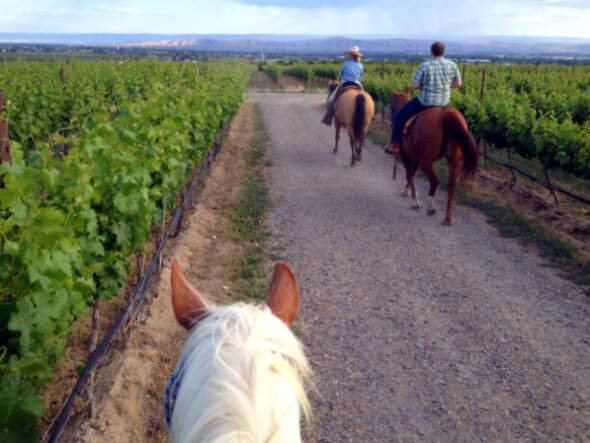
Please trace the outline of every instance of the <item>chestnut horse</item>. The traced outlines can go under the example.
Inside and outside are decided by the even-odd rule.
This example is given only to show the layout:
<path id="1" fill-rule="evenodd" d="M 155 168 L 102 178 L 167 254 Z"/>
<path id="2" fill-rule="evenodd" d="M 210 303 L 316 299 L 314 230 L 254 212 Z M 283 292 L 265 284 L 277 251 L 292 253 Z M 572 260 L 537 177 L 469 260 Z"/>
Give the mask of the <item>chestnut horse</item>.
<path id="1" fill-rule="evenodd" d="M 407 181 L 414 201 L 412 209 L 420 209 L 420 204 L 414 182 L 416 171 L 419 166 L 427 176 L 430 184 L 427 202 L 428 206 L 427 215 L 431 216 L 436 213 L 434 198 L 439 179 L 434 170 L 434 162 L 445 157 L 449 166 L 448 191 L 448 198 L 446 214 L 443 224 L 452 225 L 452 203 L 460 174 L 462 179 L 471 179 L 475 175 L 479 158 L 479 149 L 475 141 L 468 131 L 468 126 L 462 114 L 457 109 L 450 107 L 431 107 L 421 112 L 411 121 L 406 129 L 401 148 L 400 155 L 406 171 Z"/>
<path id="2" fill-rule="evenodd" d="M 332 154 L 338 153 L 338 146 L 340 131 L 341 127 L 346 127 L 350 141 L 352 154 L 350 167 L 354 166 L 356 161 L 361 159 L 362 147 L 364 143 L 366 136 L 375 113 L 375 105 L 373 100 L 369 94 L 364 91 L 353 88 L 347 88 L 342 93 L 336 102 L 336 110 L 334 118 L 335 130 L 335 147 Z"/>

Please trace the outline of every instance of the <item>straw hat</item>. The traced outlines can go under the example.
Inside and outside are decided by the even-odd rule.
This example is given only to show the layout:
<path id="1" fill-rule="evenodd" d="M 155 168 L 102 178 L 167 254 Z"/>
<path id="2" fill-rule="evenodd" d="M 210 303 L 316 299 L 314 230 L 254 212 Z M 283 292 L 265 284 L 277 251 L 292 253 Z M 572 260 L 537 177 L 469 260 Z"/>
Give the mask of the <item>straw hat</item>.
<path id="1" fill-rule="evenodd" d="M 345 52 L 347 54 L 349 54 L 359 56 L 363 56 L 363 55 L 360 51 L 359 47 L 357 46 L 353 46 L 350 50 Z"/>

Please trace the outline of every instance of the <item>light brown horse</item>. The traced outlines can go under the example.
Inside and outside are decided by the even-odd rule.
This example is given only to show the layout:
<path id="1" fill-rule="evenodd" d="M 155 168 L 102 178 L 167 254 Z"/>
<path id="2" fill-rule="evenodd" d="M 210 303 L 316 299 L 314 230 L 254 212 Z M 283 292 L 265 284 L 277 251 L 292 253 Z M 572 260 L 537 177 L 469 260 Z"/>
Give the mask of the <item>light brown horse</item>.
<path id="1" fill-rule="evenodd" d="M 334 121 L 335 127 L 335 147 L 332 154 L 338 153 L 338 146 L 340 131 L 341 127 L 346 127 L 350 140 L 352 154 L 351 161 L 351 167 L 355 165 L 355 162 L 361 160 L 362 149 L 366 136 L 375 113 L 375 105 L 373 100 L 369 94 L 363 91 L 352 88 L 349 88 L 344 90 L 338 99 L 335 106 L 336 108 Z"/>
<path id="2" fill-rule="evenodd" d="M 401 147 L 400 155 L 406 171 L 406 176 L 414 202 L 412 208 L 419 209 L 420 205 L 414 182 L 416 171 L 419 166 L 429 178 L 430 187 L 427 202 L 428 206 L 427 215 L 431 216 L 436 213 L 434 198 L 439 179 L 434 170 L 434 161 L 445 157 L 449 166 L 448 191 L 448 198 L 446 214 L 443 224 L 452 225 L 452 205 L 457 181 L 460 175 L 465 179 L 471 179 L 476 171 L 479 158 L 479 150 L 475 141 L 469 132 L 467 124 L 463 116 L 457 109 L 450 107 L 431 107 L 418 114 L 413 121 L 409 121 L 409 127 L 405 133 Z"/>

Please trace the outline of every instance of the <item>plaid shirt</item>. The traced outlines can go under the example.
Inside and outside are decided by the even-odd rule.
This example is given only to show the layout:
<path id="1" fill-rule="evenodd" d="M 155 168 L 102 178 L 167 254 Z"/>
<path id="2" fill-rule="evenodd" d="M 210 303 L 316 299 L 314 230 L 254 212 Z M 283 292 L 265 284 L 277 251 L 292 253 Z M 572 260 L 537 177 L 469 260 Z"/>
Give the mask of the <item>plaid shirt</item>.
<path id="1" fill-rule="evenodd" d="M 419 101 L 425 106 L 448 106 L 451 96 L 451 85 L 455 82 L 461 81 L 461 76 L 457 65 L 453 62 L 442 57 L 432 58 L 421 64 L 413 78 L 411 83 L 420 85 L 421 91 L 418 97 Z"/>

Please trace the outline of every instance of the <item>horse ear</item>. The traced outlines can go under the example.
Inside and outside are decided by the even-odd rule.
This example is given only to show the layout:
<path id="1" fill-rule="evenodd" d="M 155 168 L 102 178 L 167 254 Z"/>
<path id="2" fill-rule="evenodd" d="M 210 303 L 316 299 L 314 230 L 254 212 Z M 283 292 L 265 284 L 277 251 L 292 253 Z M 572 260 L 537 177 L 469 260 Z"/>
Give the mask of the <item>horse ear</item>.
<path id="1" fill-rule="evenodd" d="M 275 264 L 274 272 L 270 287 L 270 291 L 267 303 L 274 315 L 279 318 L 285 323 L 290 326 L 295 319 L 299 310 L 300 304 L 300 294 L 297 279 L 293 271 L 288 265 L 279 262 Z"/>
<path id="2" fill-rule="evenodd" d="M 407 94 L 411 93 L 410 92 L 410 89 L 408 88 L 406 88 L 404 93 Z"/>
<path id="3" fill-rule="evenodd" d="M 172 264 L 171 280 L 172 292 L 172 301 L 177 321 L 181 325 L 189 330 L 193 328 L 199 320 L 203 318 L 212 304 L 203 296 L 188 282 L 183 274 L 177 261 L 175 259 Z"/>
<path id="4" fill-rule="evenodd" d="M 394 88 L 392 91 L 392 96 L 395 97 L 398 95 L 397 90 Z"/>

